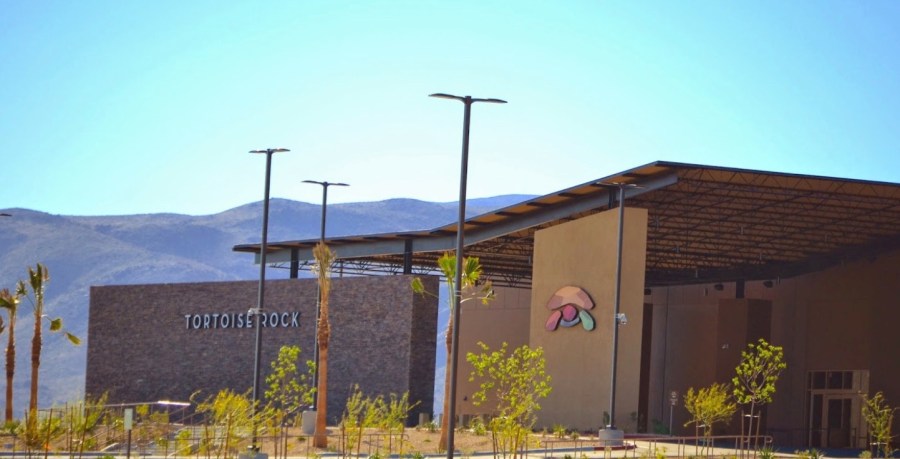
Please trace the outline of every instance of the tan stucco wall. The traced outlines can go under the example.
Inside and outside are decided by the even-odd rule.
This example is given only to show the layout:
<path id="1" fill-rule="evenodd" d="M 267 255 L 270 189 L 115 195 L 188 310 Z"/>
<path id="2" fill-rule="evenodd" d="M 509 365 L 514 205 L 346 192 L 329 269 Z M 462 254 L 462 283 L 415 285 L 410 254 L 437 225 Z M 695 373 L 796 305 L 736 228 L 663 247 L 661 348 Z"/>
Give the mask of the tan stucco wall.
<path id="1" fill-rule="evenodd" d="M 552 376 L 553 391 L 539 414 L 538 427 L 550 427 L 556 424 L 584 430 L 592 430 L 603 426 L 603 413 L 609 410 L 614 302 L 615 298 L 618 208 L 535 232 L 535 240 L 530 332 L 531 347 L 544 347 L 548 373 Z M 638 410 L 638 383 L 640 376 L 641 332 L 647 227 L 647 212 L 643 209 L 626 208 L 624 230 L 621 299 L 621 311 L 627 314 L 628 324 L 620 327 L 618 355 L 616 408 L 615 426 L 623 427 L 630 423 L 630 414 Z M 597 306 L 590 312 L 596 321 L 596 329 L 588 332 L 579 325 L 550 332 L 544 328 L 550 312 L 546 307 L 547 302 L 560 287 L 577 286 L 587 291 Z"/>
<path id="2" fill-rule="evenodd" d="M 495 297 L 487 306 L 476 300 L 465 302 L 461 310 L 461 323 L 457 387 L 456 412 L 465 419 L 472 414 L 491 414 L 495 405 L 491 399 L 477 406 L 473 402 L 472 394 L 479 389 L 479 381 L 468 382 L 468 378 L 473 368 L 466 360 L 466 356 L 469 352 L 480 353 L 482 349 L 476 344 L 481 341 L 492 350 L 499 350 L 505 341 L 510 350 L 528 344 L 531 292 L 527 289 L 496 287 Z M 440 345 L 445 345 L 441 339 Z"/>
<path id="3" fill-rule="evenodd" d="M 688 387 L 703 387 L 715 381 L 728 382 L 724 377 L 727 372 L 718 356 L 727 340 L 730 352 L 737 353 L 746 345 L 726 339 L 725 333 L 733 324 L 721 325 L 720 308 L 728 305 L 771 304 L 770 342 L 784 347 L 787 368 L 779 380 L 773 403 L 768 408 L 768 428 L 782 444 L 798 444 L 806 439 L 807 377 L 809 371 L 842 370 L 869 370 L 869 393 L 883 391 L 893 406 L 900 405 L 900 360 L 900 333 L 896 332 L 900 319 L 900 302 L 897 281 L 900 277 L 900 250 L 871 258 L 788 279 L 773 279 L 774 286 L 766 288 L 761 281 L 746 282 L 745 301 L 735 302 L 735 283 L 726 283 L 722 291 L 715 290 L 712 285 L 701 285 L 653 288 L 646 301 L 653 304 L 654 312 L 649 418 L 668 426 L 669 412 L 668 394 L 676 389 L 682 397 Z M 673 425 L 676 433 L 690 433 L 682 427 L 688 416 L 680 399 L 673 412 Z"/>
<path id="4" fill-rule="evenodd" d="M 637 411 L 642 303 L 651 303 L 653 310 L 652 337 L 650 353 L 648 424 L 669 425 L 669 391 L 676 390 L 681 398 L 689 387 L 700 388 L 714 382 L 729 382 L 732 365 L 747 341 L 749 311 L 762 306 L 771 316 L 768 333 L 772 343 L 783 346 L 788 367 L 780 379 L 773 403 L 768 407 L 767 426 L 781 444 L 801 446 L 806 437 L 806 414 L 808 410 L 807 376 L 810 371 L 841 370 L 868 370 L 868 393 L 882 391 L 893 406 L 900 406 L 900 333 L 896 332 L 900 323 L 900 250 L 793 278 L 773 279 L 773 287 L 765 287 L 762 281 L 746 281 L 744 299 L 737 300 L 735 283 L 725 283 L 722 291 L 709 284 L 653 288 L 648 296 L 643 296 L 646 214 L 638 209 L 627 209 L 622 305 L 630 324 L 620 328 L 616 426 L 631 430 L 631 413 Z M 504 342 L 544 347 L 554 389 L 539 415 L 538 428 L 557 424 L 585 430 L 598 428 L 609 405 L 611 321 L 602 322 L 600 317 L 611 317 L 614 291 L 616 211 L 584 218 L 537 232 L 535 239 L 533 289 L 500 293 L 498 301 L 488 307 L 472 304 L 463 306 L 462 356 L 480 339 L 495 347 Z M 547 333 L 544 328 L 549 312 L 544 305 L 553 293 L 564 285 L 582 286 L 598 306 L 591 312 L 598 324 L 596 331 L 586 332 L 579 326 Z M 472 407 L 468 398 L 475 388 L 466 379 L 471 368 L 461 359 L 459 414 L 486 413 L 484 409 Z M 674 433 L 693 434 L 682 426 L 689 419 L 680 399 L 672 411 Z"/>
<path id="5" fill-rule="evenodd" d="M 680 399 L 688 387 L 699 387 L 714 381 L 716 372 L 717 312 L 717 300 L 704 296 L 704 288 L 689 287 L 685 288 L 653 288 L 652 302 L 654 306 L 654 333 L 651 354 L 651 374 L 648 415 L 651 431 L 654 421 L 668 425 L 670 416 L 669 392 L 676 391 L 679 396 L 678 404 L 672 412 L 673 428 L 674 433 L 688 432 L 680 428 L 688 419 Z"/>

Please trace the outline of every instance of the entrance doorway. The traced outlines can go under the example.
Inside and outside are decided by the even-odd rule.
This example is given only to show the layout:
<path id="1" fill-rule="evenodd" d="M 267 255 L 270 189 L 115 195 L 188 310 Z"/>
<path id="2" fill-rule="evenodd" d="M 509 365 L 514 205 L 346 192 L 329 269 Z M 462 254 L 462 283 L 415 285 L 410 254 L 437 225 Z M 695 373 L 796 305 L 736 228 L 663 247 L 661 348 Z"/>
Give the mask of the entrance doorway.
<path id="1" fill-rule="evenodd" d="M 862 400 L 860 394 L 867 390 L 868 371 L 863 370 L 853 371 L 831 371 L 811 372 L 809 376 L 809 402 L 808 443 L 810 448 L 853 448 L 863 444 L 866 435 L 865 424 L 861 418 L 861 410 Z"/>

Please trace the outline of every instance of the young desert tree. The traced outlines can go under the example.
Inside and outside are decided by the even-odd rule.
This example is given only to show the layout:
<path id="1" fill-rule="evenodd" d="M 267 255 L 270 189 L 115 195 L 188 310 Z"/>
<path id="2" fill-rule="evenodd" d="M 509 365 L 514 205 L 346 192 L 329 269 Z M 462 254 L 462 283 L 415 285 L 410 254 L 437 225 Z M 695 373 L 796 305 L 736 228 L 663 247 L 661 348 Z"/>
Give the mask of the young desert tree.
<path id="1" fill-rule="evenodd" d="M 701 388 L 695 392 L 693 387 L 689 388 L 684 398 L 685 407 L 692 417 L 684 426 L 694 424 L 698 437 L 700 433 L 700 428 L 703 427 L 703 436 L 707 439 L 706 444 L 710 444 L 709 439 L 712 434 L 714 424 L 730 420 L 736 409 L 736 405 L 730 395 L 730 387 L 720 383 L 715 383 L 708 387 Z"/>
<path id="2" fill-rule="evenodd" d="M 892 408 L 887 404 L 882 392 L 878 391 L 872 398 L 864 394 L 864 404 L 862 408 L 862 414 L 868 426 L 869 432 L 874 443 L 884 458 L 892 457 L 894 452 L 891 444 L 892 440 L 892 424 L 894 413 L 898 408 Z"/>
<path id="3" fill-rule="evenodd" d="M 446 347 L 446 358 L 443 406 L 439 444 L 439 450 L 447 451 L 448 434 L 450 426 L 449 409 L 451 378 L 452 352 L 453 318 L 456 305 L 455 285 L 456 265 L 456 256 L 445 252 L 437 261 L 438 267 L 445 279 L 450 298 L 450 313 L 446 333 L 445 343 Z M 490 282 L 478 284 L 483 271 L 478 257 L 466 257 L 462 264 L 463 268 L 461 276 L 461 290 L 467 290 L 477 289 L 474 297 L 481 299 L 482 303 L 486 304 L 493 299 L 493 290 Z M 433 296 L 438 296 L 434 293 L 425 291 L 424 285 L 418 277 L 412 280 L 412 291 L 421 294 L 429 294 Z"/>
<path id="4" fill-rule="evenodd" d="M 16 355 L 15 348 L 15 329 L 18 305 L 21 297 L 17 294 L 13 294 L 7 289 L 3 289 L 0 293 L 0 308 L 6 309 L 8 320 L 6 326 L 8 331 L 6 353 L 6 375 L 5 422 L 9 423 L 13 421 L 13 382 L 15 371 L 15 359 Z M 24 291 L 24 285 L 21 285 L 16 291 Z"/>
<path id="5" fill-rule="evenodd" d="M 419 402 L 410 404 L 408 391 L 400 396 L 392 392 L 387 399 L 382 394 L 373 398 L 364 394 L 360 389 L 358 384 L 354 384 L 351 389 L 351 395 L 347 398 L 345 409 L 339 425 L 341 436 L 340 444 L 345 445 L 343 457 L 353 457 L 358 456 L 361 450 L 363 432 L 365 428 L 376 427 L 384 434 L 384 440 L 377 448 L 376 453 L 369 457 L 388 457 L 395 455 L 394 450 L 395 444 L 399 449 L 398 455 L 402 457 L 405 441 L 405 424 L 410 412 Z M 356 447 L 356 454 L 352 451 Z"/>
<path id="6" fill-rule="evenodd" d="M 233 445 L 244 438 L 246 432 L 250 432 L 254 425 L 259 424 L 259 418 L 254 419 L 254 416 L 266 416 L 261 413 L 252 413 L 251 409 L 252 403 L 249 396 L 249 392 L 241 394 L 228 389 L 222 389 L 213 397 L 208 397 L 202 401 L 194 399 L 201 394 L 196 393 L 191 396 L 191 401 L 196 404 L 196 412 L 207 416 L 206 428 L 200 442 L 200 449 L 207 453 L 215 452 L 217 458 L 223 453 L 227 453 Z M 214 428 L 208 429 L 211 422 Z"/>
<path id="7" fill-rule="evenodd" d="M 393 453 L 394 438 L 398 439 L 399 450 L 398 455 L 403 458 L 403 450 L 405 439 L 405 426 L 411 410 L 419 404 L 419 402 L 410 403 L 409 398 L 409 392 L 407 391 L 400 396 L 394 393 L 389 394 L 389 398 L 385 400 L 382 413 L 379 420 L 379 426 L 387 435 L 389 454 Z"/>
<path id="8" fill-rule="evenodd" d="M 756 344 L 749 343 L 747 349 L 742 352 L 742 360 L 736 368 L 736 375 L 732 380 L 734 388 L 733 393 L 736 401 L 742 405 L 749 405 L 749 413 L 746 433 L 748 439 L 754 436 L 758 439 L 760 420 L 754 421 L 759 415 L 756 408 L 771 402 L 779 376 L 786 366 L 782 347 L 769 344 L 766 340 L 760 338 Z"/>
<path id="9" fill-rule="evenodd" d="M 272 372 L 267 376 L 265 381 L 268 387 L 264 396 L 272 403 L 279 418 L 283 418 L 291 412 L 299 411 L 300 407 L 312 404 L 316 389 L 310 385 L 315 368 L 315 363 L 311 361 L 306 361 L 306 373 L 302 373 L 299 365 L 301 350 L 299 346 L 293 345 L 286 345 L 281 347 L 276 360 L 271 363 Z"/>
<path id="10" fill-rule="evenodd" d="M 317 325 L 317 337 L 319 361 L 318 366 L 318 379 L 316 391 L 317 408 L 314 435 L 314 446 L 318 448 L 327 448 L 327 389 L 328 349 L 330 336 L 329 305 L 329 298 L 331 286 L 330 271 L 336 255 L 321 241 L 312 251 L 316 261 L 316 266 L 320 297 L 320 315 Z"/>
<path id="11" fill-rule="evenodd" d="M 473 394 L 473 403 L 477 406 L 490 399 L 496 402 L 494 418 L 488 423 L 494 437 L 495 453 L 499 450 L 505 458 L 508 452 L 513 459 L 518 457 L 536 420 L 536 414 L 540 409 L 539 400 L 548 396 L 552 390 L 550 377 L 545 370 L 545 361 L 542 347 L 533 349 L 525 344 L 508 354 L 508 345 L 504 342 L 499 350 L 491 351 L 487 345 L 479 341 L 482 352 L 478 354 L 468 353 L 466 359 L 474 368 L 468 380 L 480 379 L 480 389 Z"/>
<path id="12" fill-rule="evenodd" d="M 353 450 L 360 443 L 363 430 L 367 425 L 366 413 L 368 412 L 368 407 L 371 400 L 365 396 L 359 388 L 358 384 L 354 384 L 351 389 L 351 393 L 346 400 L 345 407 L 339 426 L 341 437 L 340 444 L 347 445 L 344 449 L 344 453 L 341 457 L 350 457 L 354 455 Z"/>
<path id="13" fill-rule="evenodd" d="M 103 418 L 107 413 L 106 407 L 108 399 L 108 394 L 104 393 L 100 398 L 93 399 L 86 397 L 84 400 L 66 408 L 65 422 L 75 441 L 76 446 L 79 459 L 83 456 L 85 449 L 91 449 L 95 444 L 96 439 L 92 438 L 92 434 Z"/>

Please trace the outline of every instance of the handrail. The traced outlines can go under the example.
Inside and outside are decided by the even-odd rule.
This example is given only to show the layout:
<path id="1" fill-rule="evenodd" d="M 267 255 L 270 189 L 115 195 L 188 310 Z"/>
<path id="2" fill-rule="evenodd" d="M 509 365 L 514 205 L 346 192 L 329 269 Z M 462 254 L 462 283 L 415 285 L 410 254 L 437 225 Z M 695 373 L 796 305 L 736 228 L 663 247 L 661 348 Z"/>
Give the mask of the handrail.
<path id="1" fill-rule="evenodd" d="M 757 444 L 767 447 L 772 447 L 773 439 L 771 435 L 749 436 L 736 435 L 696 436 L 641 436 L 626 436 L 622 447 L 611 446 L 606 447 L 596 438 L 575 440 L 565 439 L 542 440 L 540 451 L 528 450 L 532 452 L 544 452 L 546 456 L 550 456 L 557 451 L 570 450 L 579 451 L 588 448 L 592 450 L 603 450 L 609 452 L 615 450 L 625 450 L 624 458 L 630 457 L 635 458 L 640 456 L 638 443 L 647 444 L 646 449 L 652 452 L 664 450 L 668 453 L 673 452 L 676 456 L 685 457 L 691 456 L 698 457 L 705 456 L 710 457 L 715 449 L 729 449 L 733 451 L 742 451 L 741 445 L 750 445 Z M 567 448 L 561 448 L 562 444 L 568 446 L 575 445 Z M 691 447 L 695 448 L 693 452 L 688 451 Z M 674 451 L 669 450 L 669 447 L 674 447 Z M 758 444 L 754 440 L 759 440 Z"/>

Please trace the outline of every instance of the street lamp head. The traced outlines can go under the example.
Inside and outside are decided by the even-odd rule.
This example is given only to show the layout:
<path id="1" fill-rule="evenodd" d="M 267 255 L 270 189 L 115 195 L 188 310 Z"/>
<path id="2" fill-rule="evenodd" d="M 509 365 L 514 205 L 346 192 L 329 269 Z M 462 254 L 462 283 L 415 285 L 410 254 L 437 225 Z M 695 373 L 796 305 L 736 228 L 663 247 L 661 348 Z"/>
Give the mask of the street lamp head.
<path id="1" fill-rule="evenodd" d="M 429 95 L 429 97 L 448 99 L 464 101 L 465 99 L 464 97 L 456 96 L 444 93 L 434 93 Z"/>
<path id="2" fill-rule="evenodd" d="M 431 97 L 447 99 L 462 101 L 460 102 L 471 104 L 469 103 L 480 102 L 493 103 L 504 104 L 508 102 L 502 99 L 492 98 L 474 98 L 470 96 L 457 96 L 449 94 L 443 93 L 435 93 L 428 96 Z"/>
<path id="3" fill-rule="evenodd" d="M 288 152 L 291 150 L 284 148 L 270 148 L 268 149 L 253 150 L 249 151 L 249 153 L 258 154 L 268 154 L 284 152 Z"/>
<path id="4" fill-rule="evenodd" d="M 325 187 L 332 186 L 350 186 L 349 184 L 337 182 L 338 183 L 323 181 L 307 180 L 303 180 L 302 183 L 317 184 Z"/>
<path id="5" fill-rule="evenodd" d="M 600 187 L 613 188 L 620 188 L 641 189 L 646 187 L 635 183 L 615 182 L 609 182 L 599 181 L 594 183 L 594 186 Z"/>

